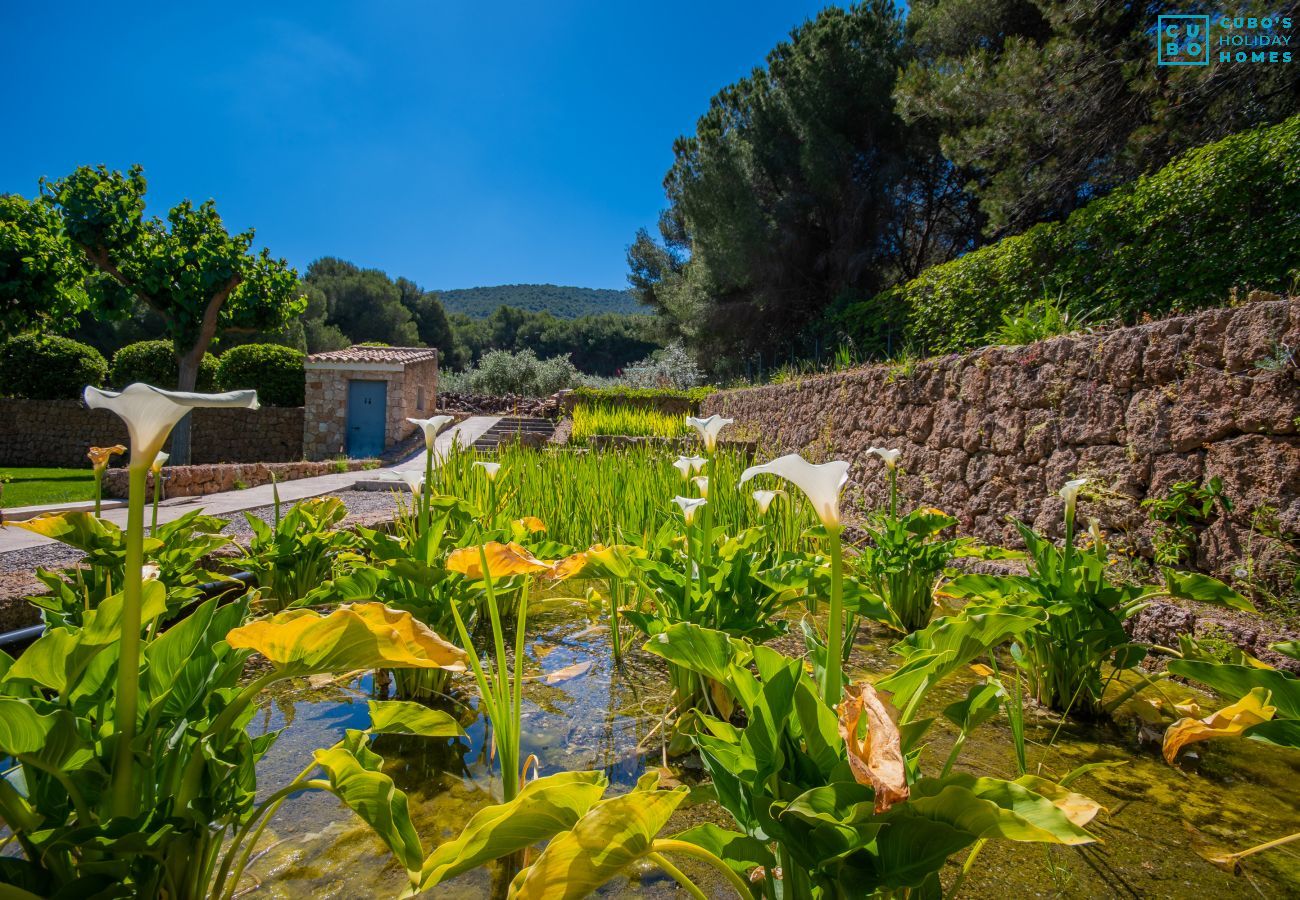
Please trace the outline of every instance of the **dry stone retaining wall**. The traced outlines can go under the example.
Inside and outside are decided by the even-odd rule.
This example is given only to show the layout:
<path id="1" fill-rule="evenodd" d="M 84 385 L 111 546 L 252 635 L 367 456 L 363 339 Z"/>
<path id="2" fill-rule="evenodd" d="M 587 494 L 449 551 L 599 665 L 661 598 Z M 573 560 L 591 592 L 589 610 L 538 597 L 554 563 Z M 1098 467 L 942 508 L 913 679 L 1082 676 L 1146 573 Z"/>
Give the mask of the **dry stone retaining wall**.
<path id="1" fill-rule="evenodd" d="M 20 467 L 89 467 L 86 453 L 89 447 L 128 443 L 126 427 L 118 417 L 107 411 L 87 409 L 79 400 L 46 400 L 0 399 L 0 465 Z M 258 410 L 230 409 L 198 409 L 193 414 L 191 459 L 196 463 L 246 462 L 284 462 L 302 459 L 303 408 L 262 407 Z"/>
<path id="2" fill-rule="evenodd" d="M 1206 528 L 1199 538 L 1198 565 L 1221 573 L 1262 544 L 1251 528 L 1251 518 L 1262 511 L 1282 533 L 1300 534 L 1300 299 L 1260 301 L 1093 335 L 1069 336 L 1020 347 L 997 347 L 920 362 L 910 369 L 882 365 L 778 385 L 720 392 L 704 400 L 703 413 L 734 417 L 745 434 L 763 439 L 768 453 L 797 451 L 816 461 L 836 457 L 851 460 L 852 492 L 875 508 L 884 500 L 883 466 L 866 452 L 873 444 L 901 448 L 907 473 L 901 487 L 911 503 L 938 506 L 959 517 L 964 532 L 1012 546 L 1018 542 L 1008 514 L 1059 536 L 1062 507 L 1055 490 L 1069 478 L 1086 474 L 1102 489 L 1081 504 L 1082 516 L 1098 516 L 1107 529 L 1127 534 L 1139 551 L 1150 553 L 1151 527 L 1140 500 L 1163 496 L 1174 481 L 1220 479 L 1235 510 Z"/>

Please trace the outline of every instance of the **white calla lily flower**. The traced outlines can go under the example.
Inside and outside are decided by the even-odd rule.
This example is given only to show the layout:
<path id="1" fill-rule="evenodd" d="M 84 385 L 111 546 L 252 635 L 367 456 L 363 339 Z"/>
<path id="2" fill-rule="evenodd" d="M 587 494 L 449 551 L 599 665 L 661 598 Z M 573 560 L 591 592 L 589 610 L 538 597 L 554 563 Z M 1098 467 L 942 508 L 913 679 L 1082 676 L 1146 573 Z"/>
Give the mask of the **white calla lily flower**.
<path id="1" fill-rule="evenodd" d="M 400 478 L 408 487 L 412 495 L 418 496 L 421 492 L 425 481 L 424 473 L 416 470 L 405 470 L 398 473 Z"/>
<path id="2" fill-rule="evenodd" d="M 719 434 L 723 428 L 734 423 L 734 419 L 724 418 L 716 414 L 705 418 L 687 417 L 686 422 L 697 430 L 705 446 L 707 452 L 711 453 L 715 450 Z"/>
<path id="3" fill-rule="evenodd" d="M 707 463 L 707 458 L 696 455 L 685 459 L 690 463 L 692 473 L 702 473 Z"/>
<path id="4" fill-rule="evenodd" d="M 901 453 L 901 449 L 889 449 L 882 447 L 873 447 L 868 448 L 868 454 L 873 454 L 878 456 L 889 470 L 896 470 L 898 463 Z"/>
<path id="5" fill-rule="evenodd" d="M 105 409 L 115 414 L 126 423 L 130 437 L 131 453 L 130 464 L 131 468 L 145 468 L 151 465 L 174 426 L 192 409 L 221 407 L 259 409 L 256 390 L 244 390 L 213 394 L 169 391 L 135 382 L 119 392 L 103 391 L 93 387 L 86 387 L 83 396 L 86 406 L 92 409 Z"/>
<path id="6" fill-rule="evenodd" d="M 677 496 L 673 500 L 682 510 L 686 524 L 689 526 L 693 522 L 696 512 L 707 504 L 707 500 L 703 498 L 689 498 Z"/>
<path id="7" fill-rule="evenodd" d="M 1066 514 L 1067 520 L 1073 521 L 1078 495 L 1083 487 L 1087 484 L 1088 479 L 1084 478 L 1078 478 L 1069 481 L 1059 490 L 1058 495 L 1065 501 L 1066 507 Z"/>
<path id="8" fill-rule="evenodd" d="M 698 476 L 692 479 L 692 480 L 698 491 L 701 498 L 707 498 L 709 485 L 709 480 L 707 476 Z"/>
<path id="9" fill-rule="evenodd" d="M 849 463 L 839 460 L 821 464 L 810 463 L 797 454 L 789 454 L 765 464 L 748 468 L 742 473 L 739 483 L 743 484 L 758 474 L 772 474 L 791 482 L 807 496 L 823 525 L 837 528 L 840 524 L 839 500 L 840 492 L 848 480 Z"/>
<path id="10" fill-rule="evenodd" d="M 155 474 L 158 474 L 166 463 L 169 458 L 169 454 L 161 451 L 156 454 L 150 466 L 151 471 Z"/>
<path id="11" fill-rule="evenodd" d="M 423 432 L 427 449 L 432 450 L 437 436 L 446 426 L 454 421 L 454 416 L 446 415 L 440 415 L 424 419 L 413 418 L 407 417 L 408 422 L 419 427 Z"/>
<path id="12" fill-rule="evenodd" d="M 481 461 L 477 461 L 472 465 L 482 468 L 489 481 L 495 481 L 501 467 L 501 463 Z"/>
<path id="13" fill-rule="evenodd" d="M 776 497 L 785 495 L 785 491 L 781 490 L 760 490 L 753 491 L 752 496 L 758 507 L 760 514 L 766 514 Z"/>
<path id="14" fill-rule="evenodd" d="M 692 458 L 684 457 L 678 457 L 672 464 L 679 472 L 684 482 L 689 479 L 693 470 L 693 465 Z"/>

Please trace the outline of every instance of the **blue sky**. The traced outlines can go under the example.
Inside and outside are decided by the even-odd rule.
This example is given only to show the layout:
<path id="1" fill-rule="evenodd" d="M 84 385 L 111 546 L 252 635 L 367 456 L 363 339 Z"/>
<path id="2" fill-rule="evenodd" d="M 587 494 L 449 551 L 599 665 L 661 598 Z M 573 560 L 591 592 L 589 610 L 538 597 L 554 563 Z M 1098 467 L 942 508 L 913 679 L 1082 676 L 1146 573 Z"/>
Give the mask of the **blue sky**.
<path id="1" fill-rule="evenodd" d="M 653 227 L 663 202 L 661 183 L 676 135 L 688 133 L 716 90 L 760 64 L 768 50 L 825 2 L 564 2 L 507 3 L 377 2 L 247 4 L 68 4 L 53 8 L 7 2 L 0 9 L 6 135 L 0 142 L 0 191 L 34 195 L 38 177 L 63 175 L 79 164 L 144 165 L 150 185 L 150 212 L 160 214 L 181 198 L 215 198 L 229 228 L 257 227 L 257 241 L 300 268 L 320 255 L 337 255 L 438 289 L 530 281 L 624 288 L 624 251 L 639 226 Z"/>

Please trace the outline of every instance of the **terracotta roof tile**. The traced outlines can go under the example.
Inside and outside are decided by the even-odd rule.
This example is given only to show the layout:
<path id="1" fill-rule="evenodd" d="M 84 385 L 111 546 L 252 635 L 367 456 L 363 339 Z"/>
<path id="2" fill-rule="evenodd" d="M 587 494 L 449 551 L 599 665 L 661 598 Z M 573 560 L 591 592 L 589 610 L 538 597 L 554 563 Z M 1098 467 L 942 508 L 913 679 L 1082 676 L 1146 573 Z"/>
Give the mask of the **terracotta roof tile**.
<path id="1" fill-rule="evenodd" d="M 325 352 L 309 355 L 306 360 L 309 363 L 381 363 L 398 364 L 413 363 L 437 358 L 436 348 L 418 347 L 363 346 L 357 345 L 339 350 Z"/>

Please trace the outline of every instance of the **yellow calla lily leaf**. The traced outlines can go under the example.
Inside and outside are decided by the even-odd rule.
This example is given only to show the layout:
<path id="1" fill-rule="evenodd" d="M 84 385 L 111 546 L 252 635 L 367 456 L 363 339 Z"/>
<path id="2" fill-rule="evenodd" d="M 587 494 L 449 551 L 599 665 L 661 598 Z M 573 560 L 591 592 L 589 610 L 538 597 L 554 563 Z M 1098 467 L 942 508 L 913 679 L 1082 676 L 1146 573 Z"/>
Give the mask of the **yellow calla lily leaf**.
<path id="1" fill-rule="evenodd" d="M 538 518 L 534 516 L 525 516 L 512 523 L 519 526 L 528 533 L 532 533 L 543 532 L 547 530 L 547 526 Z"/>
<path id="2" fill-rule="evenodd" d="M 408 613 L 392 610 L 379 602 L 340 606 L 327 615 L 304 609 L 290 610 L 237 627 L 227 634 L 226 641 L 232 648 L 256 650 L 284 672 L 297 675 L 371 668 L 438 668 L 463 672 L 467 665 L 465 652 L 442 638 Z"/>
<path id="3" fill-rule="evenodd" d="M 494 578 L 531 574 L 550 570 L 553 564 L 537 559 L 529 550 L 514 542 L 504 544 L 494 541 L 483 545 L 481 555 L 479 546 L 460 548 L 448 555 L 446 567 L 449 571 L 457 572 L 473 579 L 482 579 L 482 558 L 486 557 L 488 573 Z"/>
<path id="4" fill-rule="evenodd" d="M 554 563 L 546 577 L 551 580 L 558 581 L 572 577 L 580 573 L 585 567 L 587 563 L 587 553 L 579 552 L 559 560 Z"/>
<path id="5" fill-rule="evenodd" d="M 1184 747 L 1192 743 L 1218 738 L 1239 737 L 1249 728 L 1272 719 L 1277 711 L 1275 707 L 1267 705 L 1271 695 L 1265 688 L 1254 688 L 1251 692 L 1232 704 L 1202 719 L 1183 718 L 1171 725 L 1165 733 L 1163 744 L 1163 754 L 1167 763 L 1172 764 L 1179 751 Z"/>

